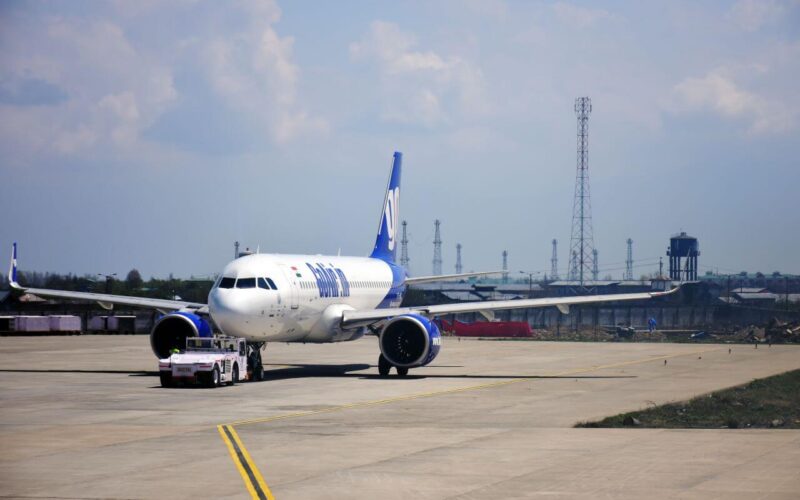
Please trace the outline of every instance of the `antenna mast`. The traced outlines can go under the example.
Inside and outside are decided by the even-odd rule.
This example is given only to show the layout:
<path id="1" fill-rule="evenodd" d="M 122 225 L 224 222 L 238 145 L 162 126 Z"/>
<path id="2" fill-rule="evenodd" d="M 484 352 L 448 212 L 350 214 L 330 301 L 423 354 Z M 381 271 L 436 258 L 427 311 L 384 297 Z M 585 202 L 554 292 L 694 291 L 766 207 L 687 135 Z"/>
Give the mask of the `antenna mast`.
<path id="1" fill-rule="evenodd" d="M 633 280 L 633 249 L 632 251 L 633 244 L 633 240 L 629 238 L 627 240 L 627 250 L 626 269 L 624 277 L 624 280 Z"/>
<path id="2" fill-rule="evenodd" d="M 400 263 L 402 267 L 404 267 L 408 272 L 409 262 L 408 249 L 407 226 L 407 221 L 403 220 L 402 225 L 401 253 Z"/>
<path id="3" fill-rule="evenodd" d="M 591 99 L 587 97 L 580 97 L 575 100 L 575 112 L 577 116 L 577 163 L 570 247 L 573 258 L 570 271 L 572 278 L 579 281 L 582 287 L 585 280 L 593 270 L 594 248 L 590 196 L 588 162 L 588 119 L 592 109 Z"/>
<path id="4" fill-rule="evenodd" d="M 436 219 L 434 224 L 435 224 L 434 248 L 433 267 L 433 275 L 437 276 L 442 274 L 442 242 L 440 234 L 440 220 Z"/>

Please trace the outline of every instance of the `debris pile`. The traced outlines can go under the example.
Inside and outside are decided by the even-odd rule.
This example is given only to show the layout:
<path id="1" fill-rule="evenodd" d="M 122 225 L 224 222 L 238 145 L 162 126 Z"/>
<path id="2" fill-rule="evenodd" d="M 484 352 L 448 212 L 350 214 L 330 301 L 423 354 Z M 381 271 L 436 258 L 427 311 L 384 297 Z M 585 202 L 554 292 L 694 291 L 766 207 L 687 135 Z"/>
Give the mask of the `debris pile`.
<path id="1" fill-rule="evenodd" d="M 765 329 L 765 340 L 771 343 L 781 343 L 785 342 L 800 343 L 800 321 L 788 322 L 782 322 L 776 318 L 772 318 Z"/>

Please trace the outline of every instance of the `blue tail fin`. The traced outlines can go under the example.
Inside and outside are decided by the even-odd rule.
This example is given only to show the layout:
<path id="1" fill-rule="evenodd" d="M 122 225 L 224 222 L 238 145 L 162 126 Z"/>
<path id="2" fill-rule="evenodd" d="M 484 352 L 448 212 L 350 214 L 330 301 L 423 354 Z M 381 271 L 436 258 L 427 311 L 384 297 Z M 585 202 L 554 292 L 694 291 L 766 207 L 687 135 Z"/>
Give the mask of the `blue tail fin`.
<path id="1" fill-rule="evenodd" d="M 12 246 L 12 254 L 10 266 L 8 279 L 9 285 L 13 288 L 19 288 L 17 281 L 17 244 L 15 241 Z"/>
<path id="2" fill-rule="evenodd" d="M 399 210 L 400 186 L 402 159 L 402 153 L 395 151 L 386 194 L 383 210 L 379 225 L 379 229 L 374 248 L 371 257 L 378 258 L 394 264 L 396 257 L 396 249 L 398 241 L 397 234 L 399 223 Z"/>

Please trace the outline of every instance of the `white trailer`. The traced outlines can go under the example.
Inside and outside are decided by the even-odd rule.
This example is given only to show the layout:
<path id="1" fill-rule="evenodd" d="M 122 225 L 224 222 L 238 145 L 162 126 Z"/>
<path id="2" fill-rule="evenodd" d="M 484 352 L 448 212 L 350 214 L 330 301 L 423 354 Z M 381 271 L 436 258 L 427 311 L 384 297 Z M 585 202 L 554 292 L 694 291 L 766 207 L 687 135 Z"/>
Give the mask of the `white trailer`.
<path id="1" fill-rule="evenodd" d="M 191 337 L 186 339 L 186 350 L 171 354 L 169 358 L 159 359 L 159 370 L 162 387 L 171 387 L 179 383 L 193 384 L 198 383 L 208 387 L 214 387 L 224 384 L 232 385 L 248 378 L 247 361 L 247 351 L 245 339 L 230 337 Z"/>

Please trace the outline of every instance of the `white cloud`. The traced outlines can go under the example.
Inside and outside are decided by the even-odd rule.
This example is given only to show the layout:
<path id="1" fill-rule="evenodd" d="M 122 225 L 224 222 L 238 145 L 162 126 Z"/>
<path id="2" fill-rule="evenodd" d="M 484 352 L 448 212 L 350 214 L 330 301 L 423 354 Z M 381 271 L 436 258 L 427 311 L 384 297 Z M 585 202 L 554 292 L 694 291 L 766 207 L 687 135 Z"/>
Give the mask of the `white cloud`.
<path id="1" fill-rule="evenodd" d="M 603 9 L 597 9 L 582 7 L 563 2 L 556 2 L 552 7 L 556 15 L 561 21 L 579 28 L 585 28 L 595 24 L 599 21 L 611 19 L 613 16 L 607 11 Z"/>
<path id="2" fill-rule="evenodd" d="M 4 57 L 1 72 L 5 79 L 36 78 L 63 92 L 66 98 L 51 105 L 6 105 L 2 111 L 6 119 L 28 124 L 25 130 L 9 129 L 9 134 L 4 136 L 4 147 L 15 151 L 21 158 L 31 154 L 76 154 L 91 148 L 130 147 L 139 143 L 141 132 L 155 121 L 178 98 L 168 66 L 140 52 L 129 42 L 120 26 L 107 21 L 70 18 L 49 18 L 39 27 L 36 39 Z M 30 26 L 15 26 L 15 30 L 27 30 Z M 20 33 L 13 35 L 24 39 Z"/>
<path id="3" fill-rule="evenodd" d="M 746 31 L 756 31 L 766 24 L 779 19 L 785 10 L 785 6 L 781 2 L 774 0 L 739 0 L 731 9 L 727 16 L 742 29 Z"/>
<path id="4" fill-rule="evenodd" d="M 214 91 L 252 123 L 263 128 L 263 135 L 275 142 L 284 143 L 304 134 L 328 131 L 327 122 L 304 109 L 297 97 L 301 73 L 293 58 L 293 37 L 280 37 L 273 26 L 282 14 L 274 1 L 242 1 L 224 6 L 224 14 L 235 20 L 245 20 L 233 31 L 217 32 L 225 23 L 211 22 L 203 24 L 203 14 L 215 20 L 221 12 L 184 2 L 169 4 L 147 2 L 133 6 L 125 2 L 82 16 L 23 16 L 7 19 L 0 56 L 0 148 L 13 163 L 29 163 L 42 156 L 88 156 L 95 153 L 114 154 L 122 147 L 129 153 L 165 148 L 164 144 L 145 139 L 143 134 L 182 101 L 173 79 L 178 71 L 194 76 L 205 73 Z M 198 28 L 188 32 L 178 30 L 153 36 L 142 30 L 157 15 L 159 19 L 181 18 L 192 13 Z M 191 81 L 185 88 L 189 94 L 202 85 Z M 137 27 L 137 31 L 125 32 L 128 25 Z"/>
<path id="5" fill-rule="evenodd" d="M 477 66 L 458 56 L 443 56 L 431 50 L 416 50 L 417 42 L 413 35 L 402 31 L 396 24 L 380 21 L 373 21 L 368 32 L 361 41 L 350 44 L 350 55 L 355 60 L 375 63 L 379 71 L 384 107 L 381 116 L 384 120 L 403 123 L 414 123 L 430 127 L 451 121 L 454 114 L 462 117 L 484 114 L 489 107 L 485 92 L 483 74 Z"/>
<path id="6" fill-rule="evenodd" d="M 794 122 L 792 114 L 778 102 L 773 102 L 764 97 L 741 88 L 722 70 L 715 70 L 700 78 L 694 77 L 686 78 L 672 89 L 679 100 L 679 110 L 692 111 L 696 110 L 709 109 L 724 117 L 730 118 L 745 119 L 750 121 L 749 131 L 755 134 L 778 133 L 785 132 L 793 128 Z"/>
<path id="7" fill-rule="evenodd" d="M 327 121 L 320 117 L 313 116 L 297 102 L 297 89 L 300 77 L 300 70 L 293 60 L 293 37 L 280 37 L 272 25 L 280 19 L 280 10 L 274 2 L 245 2 L 242 4 L 251 15 L 251 25 L 234 37 L 217 37 L 206 44 L 203 57 L 209 79 L 216 91 L 226 100 L 240 110 L 261 118 L 268 130 L 270 136 L 275 142 L 284 143 L 304 134 L 326 133 L 329 128 Z"/>

